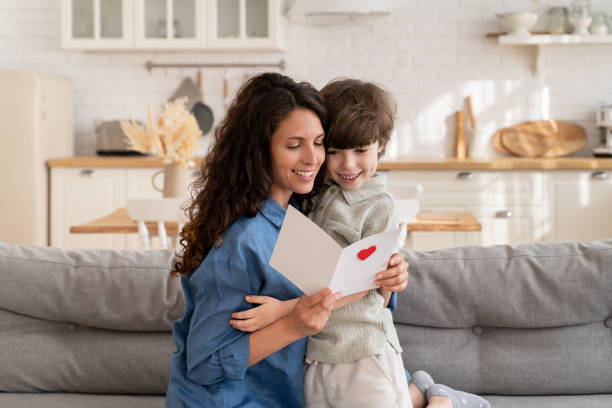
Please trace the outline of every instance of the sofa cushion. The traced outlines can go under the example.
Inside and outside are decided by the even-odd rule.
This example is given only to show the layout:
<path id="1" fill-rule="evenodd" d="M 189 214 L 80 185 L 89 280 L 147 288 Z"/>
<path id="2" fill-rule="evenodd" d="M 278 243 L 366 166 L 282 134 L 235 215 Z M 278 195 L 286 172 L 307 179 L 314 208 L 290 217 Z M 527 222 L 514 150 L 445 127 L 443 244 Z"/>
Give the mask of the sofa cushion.
<path id="1" fill-rule="evenodd" d="M 72 323 L 62 323 L 36 319 L 0 310 L 0 392 L 64 392 L 97 393 L 165 394 L 170 375 L 170 356 L 176 349 L 170 332 L 139 332 L 117 331 L 93 328 Z"/>
<path id="2" fill-rule="evenodd" d="M 612 395 L 608 394 L 603 395 L 590 395 L 568 396 L 563 395 L 555 396 L 524 396 L 520 397 L 498 396 L 484 396 L 493 408 L 499 408 L 575 408 L 579 407 L 598 408 L 607 408 L 612 407 Z"/>
<path id="3" fill-rule="evenodd" d="M 179 279 L 168 275 L 174 259 L 172 250 L 142 251 L 87 250 L 65 251 L 57 248 L 20 246 L 0 242 L 0 309 L 24 315 L 57 322 L 69 322 L 93 327 L 135 331 L 171 331 L 173 322 L 184 314 L 184 301 Z"/>
<path id="4" fill-rule="evenodd" d="M 398 307 L 394 317 L 402 346 L 405 366 L 409 371 L 428 370 L 437 381 L 461 389 L 482 394 L 524 395 L 577 394 L 612 393 L 612 261 L 612 239 L 588 243 L 566 243 L 532 244 L 517 246 L 465 247 L 426 252 L 404 250 L 404 255 L 411 267 L 408 288 L 398 296 Z"/>
<path id="5" fill-rule="evenodd" d="M 6 393 L 8 394 L 0 394 L 0 407 L 23 408 L 118 408 L 163 408 L 165 404 L 165 397 L 161 396 L 139 396 L 117 395 L 101 395 L 57 393 L 17 394 Z"/>

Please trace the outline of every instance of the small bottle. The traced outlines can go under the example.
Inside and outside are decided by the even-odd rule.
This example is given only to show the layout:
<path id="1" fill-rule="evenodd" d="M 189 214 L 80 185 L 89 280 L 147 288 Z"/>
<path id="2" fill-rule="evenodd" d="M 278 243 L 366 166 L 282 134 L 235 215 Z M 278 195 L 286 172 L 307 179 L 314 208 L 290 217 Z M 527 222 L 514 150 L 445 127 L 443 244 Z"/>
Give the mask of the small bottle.
<path id="1" fill-rule="evenodd" d="M 563 34 L 568 32 L 568 13 L 567 8 L 563 7 L 551 7 L 548 12 L 548 30 L 550 34 L 558 35 Z"/>

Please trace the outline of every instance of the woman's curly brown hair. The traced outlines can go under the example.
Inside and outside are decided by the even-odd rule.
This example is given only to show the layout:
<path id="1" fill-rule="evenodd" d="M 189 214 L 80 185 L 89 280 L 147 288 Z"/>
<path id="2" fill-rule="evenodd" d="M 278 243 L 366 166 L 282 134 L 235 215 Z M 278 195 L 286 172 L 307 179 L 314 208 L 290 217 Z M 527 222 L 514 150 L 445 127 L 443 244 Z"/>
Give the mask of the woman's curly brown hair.
<path id="1" fill-rule="evenodd" d="M 222 233 L 240 217 L 254 217 L 264 201 L 269 198 L 273 181 L 272 176 L 270 149 L 270 138 L 282 121 L 296 108 L 305 108 L 314 112 L 321 119 L 322 126 L 326 126 L 326 112 L 322 101 L 316 89 L 306 82 L 297 83 L 290 78 L 277 73 L 265 73 L 254 77 L 243 84 L 228 110 L 227 115 L 215 130 L 215 142 L 201 166 L 201 175 L 189 188 L 196 197 L 186 211 L 189 221 L 184 227 L 180 235 L 181 250 L 172 272 L 176 276 L 188 276 L 196 270 L 213 246 L 222 244 Z"/>

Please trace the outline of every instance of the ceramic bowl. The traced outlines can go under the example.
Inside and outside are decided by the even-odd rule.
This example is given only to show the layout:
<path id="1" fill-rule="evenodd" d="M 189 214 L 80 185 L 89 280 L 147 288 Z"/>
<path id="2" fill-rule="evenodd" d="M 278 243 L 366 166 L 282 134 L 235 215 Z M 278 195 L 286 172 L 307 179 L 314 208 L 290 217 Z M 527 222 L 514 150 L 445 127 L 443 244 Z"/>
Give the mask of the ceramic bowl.
<path id="1" fill-rule="evenodd" d="M 512 12 L 499 14 L 497 16 L 501 21 L 502 25 L 508 30 L 508 35 L 512 35 L 529 36 L 530 34 L 529 30 L 535 25 L 538 19 L 538 15 L 536 13 L 524 12 Z"/>

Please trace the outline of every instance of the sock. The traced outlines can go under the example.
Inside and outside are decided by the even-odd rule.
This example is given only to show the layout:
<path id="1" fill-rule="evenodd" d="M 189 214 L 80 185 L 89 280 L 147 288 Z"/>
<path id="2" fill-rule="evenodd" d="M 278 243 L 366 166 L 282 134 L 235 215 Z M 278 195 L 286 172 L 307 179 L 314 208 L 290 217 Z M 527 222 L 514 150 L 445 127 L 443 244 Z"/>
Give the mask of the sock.
<path id="1" fill-rule="evenodd" d="M 490 404 L 483 398 L 477 395 L 455 390 L 442 384 L 435 384 L 428 388 L 427 395 L 427 400 L 433 396 L 440 396 L 450 398 L 454 408 L 491 408 Z"/>
<path id="2" fill-rule="evenodd" d="M 427 372 L 423 371 L 416 371 L 411 377 L 410 382 L 414 383 L 426 399 L 427 392 L 429 388 L 435 384 L 433 379 Z"/>

